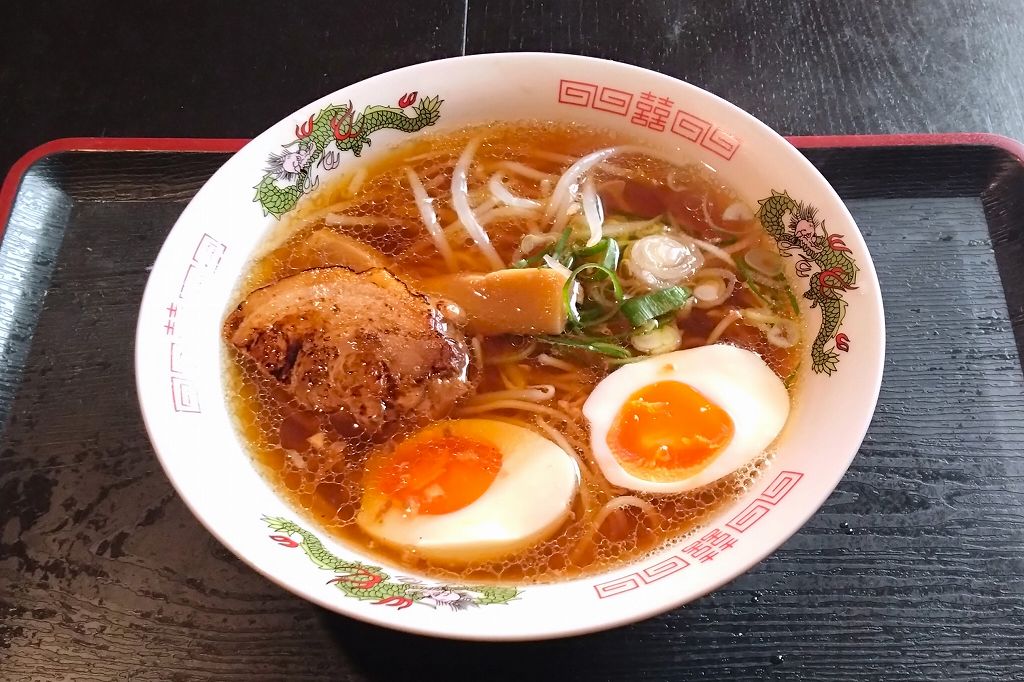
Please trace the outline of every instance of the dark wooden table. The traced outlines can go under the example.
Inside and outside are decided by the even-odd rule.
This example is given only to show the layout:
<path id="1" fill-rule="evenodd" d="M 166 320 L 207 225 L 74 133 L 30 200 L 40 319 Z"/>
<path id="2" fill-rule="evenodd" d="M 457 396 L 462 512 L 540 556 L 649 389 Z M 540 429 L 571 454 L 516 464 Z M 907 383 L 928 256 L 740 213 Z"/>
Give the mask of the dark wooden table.
<path id="1" fill-rule="evenodd" d="M 52 433 L 36 424 L 39 442 L 0 450 L 0 678 L 17 680 L 594 679 L 964 680 L 1024 679 L 1024 525 L 1024 470 L 1012 461 L 1020 442 L 985 445 L 984 422 L 959 441 L 954 425 L 929 419 L 928 403 L 886 404 L 853 468 L 821 512 L 776 554 L 720 591 L 671 614 L 616 631 L 564 641 L 515 645 L 484 645 L 430 640 L 383 631 L 320 610 L 287 594 L 247 569 L 203 530 L 173 493 L 152 455 L 133 406 L 116 423 L 90 424 L 88 406 L 66 405 L 52 394 L 45 403 L 54 416 L 82 409 L 81 433 Z M 0 21 L 0 170 L 39 143 L 62 136 L 250 137 L 305 102 L 361 78 L 414 62 L 466 53 L 513 50 L 578 52 L 636 63 L 688 80 L 732 100 L 784 134 L 988 131 L 1024 139 L 1024 2 L 1017 0 L 684 1 L 641 0 L 637 4 L 542 0 L 359 3 L 336 0 L 280 4 L 228 2 L 11 3 Z M 90 361 L 68 375 L 88 377 L 97 403 L 115 399 L 131 405 L 127 330 L 109 330 L 109 361 L 76 353 L 72 324 L 67 348 L 54 353 L 53 364 Z M 930 380 L 891 364 L 886 382 Z M 914 349 L 898 345 L 897 362 L 914 363 Z M 127 236 L 145 241 L 147 225 L 136 225 Z M 1005 410 L 1020 410 L 1020 394 L 1010 393 Z M 905 305 L 913 291 L 886 294 Z M 999 449 L 1000 459 L 985 460 L 986 448 Z M 982 408 L 964 404 L 965 419 Z"/>

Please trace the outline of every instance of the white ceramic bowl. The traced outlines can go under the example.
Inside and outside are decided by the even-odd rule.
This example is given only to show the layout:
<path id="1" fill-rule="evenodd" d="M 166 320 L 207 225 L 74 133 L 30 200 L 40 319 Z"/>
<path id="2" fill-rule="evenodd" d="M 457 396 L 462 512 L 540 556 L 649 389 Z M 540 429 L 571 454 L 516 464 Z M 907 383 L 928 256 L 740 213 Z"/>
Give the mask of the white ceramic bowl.
<path id="1" fill-rule="evenodd" d="M 141 306 L 136 343 L 137 389 L 148 432 L 167 475 L 193 512 L 218 539 L 259 572 L 298 595 L 330 610 L 391 628 L 452 638 L 494 640 L 538 639 L 583 633 L 636 621 L 676 607 L 720 587 L 765 557 L 801 527 L 833 490 L 858 450 L 874 409 L 881 379 L 884 348 L 882 304 L 874 270 L 860 233 L 838 196 L 810 163 L 781 137 L 740 109 L 699 88 L 661 74 L 618 63 L 569 55 L 518 53 L 463 57 L 417 65 L 384 74 L 332 93 L 285 118 L 243 148 L 212 177 L 183 212 L 157 257 Z M 431 122 L 431 132 L 496 120 L 540 119 L 574 121 L 628 132 L 684 162 L 709 162 L 753 206 L 768 198 L 765 213 L 788 219 L 794 214 L 791 199 L 817 209 L 814 220 L 772 223 L 789 244 L 797 292 L 824 297 L 822 306 L 800 297 L 812 333 L 822 335 L 801 364 L 802 377 L 788 426 L 772 466 L 747 495 L 717 515 L 702 532 L 658 551 L 654 557 L 597 576 L 506 591 L 453 589 L 360 556 L 358 550 L 333 541 L 278 497 L 254 468 L 226 409 L 220 329 L 240 275 L 276 220 L 264 210 L 283 211 L 306 187 L 265 193 L 263 203 L 254 200 L 254 188 L 263 181 L 268 157 L 297 151 L 288 145 L 312 129 L 323 109 L 352 103 L 357 114 L 370 105 L 384 105 L 408 118 L 405 129 Z M 313 165 L 307 185 L 321 182 L 407 138 L 410 132 L 357 124 L 337 115 L 339 133 L 367 133 L 374 143 L 357 158 L 352 150 L 324 152 L 324 159 L 283 158 L 282 163 Z M 447 609 L 453 599 L 472 600 L 479 608 Z M 838 328 L 821 317 L 845 311 Z M 360 559 L 372 565 L 361 570 L 350 563 Z"/>

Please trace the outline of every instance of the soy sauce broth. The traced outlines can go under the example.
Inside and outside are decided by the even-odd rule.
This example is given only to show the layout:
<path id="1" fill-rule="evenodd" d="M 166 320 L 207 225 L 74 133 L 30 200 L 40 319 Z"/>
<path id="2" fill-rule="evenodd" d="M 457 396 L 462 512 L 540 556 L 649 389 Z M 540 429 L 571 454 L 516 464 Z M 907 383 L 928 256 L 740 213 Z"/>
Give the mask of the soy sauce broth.
<path id="1" fill-rule="evenodd" d="M 242 436 L 260 469 L 289 504 L 346 545 L 380 560 L 440 579 L 511 583 L 550 582 L 609 570 L 687 535 L 748 490 L 768 466 L 770 452 L 711 486 L 689 493 L 663 496 L 637 495 L 652 503 L 660 518 L 655 521 L 633 507 L 611 513 L 594 536 L 594 544 L 580 552 L 580 539 L 587 534 L 595 512 L 578 496 L 572 518 L 552 538 L 505 560 L 454 568 L 425 561 L 414 553 L 397 551 L 374 542 L 355 523 L 362 491 L 363 464 L 368 454 L 408 434 L 400 428 L 371 439 L 354 437 L 350 424 L 303 409 L 271 380 L 259 374 L 249 359 L 229 347 L 226 360 L 230 407 Z M 415 170 L 432 197 L 441 225 L 457 221 L 448 194 L 453 164 L 471 138 L 485 135 L 475 159 L 470 187 L 485 187 L 492 172 L 505 168 L 504 185 L 519 197 L 540 198 L 544 186 L 516 164 L 556 179 L 573 160 L 600 148 L 634 141 L 606 131 L 563 125 L 528 123 L 486 126 L 445 134 L 422 135 L 317 191 L 277 228 L 268 241 L 279 245 L 257 257 L 239 283 L 237 300 L 256 288 L 308 268 L 330 265 L 322 255 L 300 247 L 316 229 L 329 228 L 378 249 L 388 260 L 387 268 L 406 282 L 447 272 L 426 234 L 406 178 L 406 167 Z M 602 175 L 604 182 L 622 182 L 634 201 L 645 196 L 644 188 L 672 186 L 670 207 L 675 219 L 702 239 L 721 237 L 708 222 L 738 199 L 706 166 L 671 167 L 651 159 Z M 478 393 L 505 389 L 507 384 L 556 384 L 555 403 L 571 417 L 560 429 L 590 464 L 587 426 L 578 410 L 594 385 L 615 368 L 585 351 L 559 355 L 580 368 L 569 374 L 541 363 L 536 352 L 518 362 L 480 367 Z M 720 339 L 760 353 L 780 377 L 792 376 L 799 364 L 801 345 L 784 350 L 768 344 L 756 328 L 733 323 Z M 685 340 L 705 338 L 723 317 L 723 309 L 754 307 L 760 303 L 750 289 L 738 285 L 721 309 L 695 310 L 680 324 Z M 506 264 L 514 257 L 530 225 L 511 214 L 486 224 L 491 239 Z M 520 354 L 531 339 L 491 336 L 481 343 L 485 358 Z M 487 270 L 471 239 L 449 239 L 462 270 Z M 588 490 L 592 507 L 609 500 L 607 482 Z M 493 415 L 538 430 L 529 418 L 507 410 Z M 619 209 L 642 213 L 665 207 L 626 206 Z M 616 201 L 602 193 L 608 206 Z"/>

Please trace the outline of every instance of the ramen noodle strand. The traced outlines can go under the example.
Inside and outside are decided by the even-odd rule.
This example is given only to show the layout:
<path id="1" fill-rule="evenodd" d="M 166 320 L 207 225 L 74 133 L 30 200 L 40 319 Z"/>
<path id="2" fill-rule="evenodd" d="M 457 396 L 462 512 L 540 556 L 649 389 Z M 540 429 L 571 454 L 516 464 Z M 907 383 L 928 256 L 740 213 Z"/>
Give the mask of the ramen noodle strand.
<path id="1" fill-rule="evenodd" d="M 519 362 L 531 356 L 538 344 L 536 340 L 531 340 L 529 344 L 519 351 L 507 354 L 491 356 L 487 358 L 487 364 L 492 365 L 496 365 Z"/>
<path id="2" fill-rule="evenodd" d="M 465 402 L 467 406 L 475 406 L 482 405 L 497 401 L 512 400 L 523 400 L 531 402 L 545 402 L 553 398 L 555 394 L 555 387 L 551 385 L 535 385 L 521 389 L 503 390 L 477 394 Z"/>
<path id="3" fill-rule="evenodd" d="M 557 368 L 567 372 L 575 372 L 579 370 L 579 367 L 569 362 L 556 358 L 544 353 L 540 353 L 536 358 L 539 363 L 543 365 Z"/>
<path id="4" fill-rule="evenodd" d="M 624 495 L 615 498 L 606 503 L 594 517 L 587 532 L 572 551 L 570 555 L 575 562 L 594 544 L 593 539 L 609 516 L 616 511 L 630 507 L 637 507 L 643 511 L 647 518 L 655 522 L 655 526 L 662 522 L 661 515 L 651 503 L 633 495 Z"/>
<path id="5" fill-rule="evenodd" d="M 594 471 L 594 466 L 584 457 L 580 454 L 581 450 L 576 444 L 570 443 L 569 439 L 563 434 L 558 431 L 547 422 L 538 416 L 534 418 L 534 421 L 541 430 L 553 441 L 568 453 L 574 456 L 580 468 L 582 474 L 592 480 L 600 476 L 599 472 Z"/>
<path id="6" fill-rule="evenodd" d="M 575 459 L 581 476 L 581 480 L 578 489 L 584 511 L 588 514 L 594 507 L 591 496 L 590 485 L 594 475 L 586 464 L 577 450 L 567 441 L 565 437 L 541 418 L 536 416 L 534 423 L 550 439 L 564 451 Z"/>
<path id="7" fill-rule="evenodd" d="M 705 345 L 710 345 L 718 341 L 718 340 L 730 325 L 741 318 L 742 315 L 736 310 L 730 310 L 719 322 L 711 332 L 705 342 Z"/>
<path id="8" fill-rule="evenodd" d="M 462 407 L 457 411 L 463 416 L 470 416 L 478 414 L 482 414 L 497 410 L 520 410 L 542 414 L 558 418 L 562 417 L 563 413 L 555 409 L 523 400 L 508 399 L 493 401 L 485 404 Z"/>

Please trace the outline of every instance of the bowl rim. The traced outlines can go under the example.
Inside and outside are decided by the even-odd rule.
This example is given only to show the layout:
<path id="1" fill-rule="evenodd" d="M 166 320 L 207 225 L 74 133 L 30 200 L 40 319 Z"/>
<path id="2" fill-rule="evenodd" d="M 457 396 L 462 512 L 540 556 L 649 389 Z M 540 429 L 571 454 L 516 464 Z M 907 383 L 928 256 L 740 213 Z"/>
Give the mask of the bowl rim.
<path id="1" fill-rule="evenodd" d="M 329 600 L 297 581 L 289 582 L 261 566 L 245 552 L 245 543 L 233 540 L 198 511 L 185 487 L 166 463 L 170 453 L 162 454 L 144 395 L 148 390 L 138 369 L 146 359 L 140 349 L 140 339 L 144 334 L 141 319 L 137 322 L 133 352 L 136 394 L 148 438 L 164 473 L 190 512 L 209 533 L 254 571 L 291 593 L 334 613 L 388 629 L 438 638 L 465 641 L 538 641 L 578 636 L 612 629 L 652 618 L 708 595 L 748 572 L 801 530 L 834 491 L 857 455 L 877 407 L 883 373 L 886 341 L 883 301 L 873 261 L 865 248 L 865 258 L 858 262 L 859 269 L 874 283 L 866 306 L 876 312 L 877 338 L 879 360 L 872 375 L 863 377 L 862 405 L 869 407 L 856 422 L 847 422 L 850 446 L 849 456 L 834 465 L 835 476 L 821 478 L 813 501 L 789 513 L 790 519 L 775 538 L 757 543 L 736 568 L 708 580 L 694 593 L 667 600 L 635 600 L 636 606 L 606 618 L 584 619 L 570 627 L 560 626 L 546 629 L 541 623 L 536 630 L 494 633 L 482 628 L 452 628 L 434 629 L 430 626 L 388 617 L 389 611 L 365 611 L 349 607 L 349 600 Z M 237 151 L 260 143 L 263 134 L 319 100 L 386 75 L 395 76 L 456 62 L 461 63 L 549 59 L 571 64 L 606 66 L 665 79 L 693 88 L 749 123 L 761 133 L 784 143 L 792 152 L 793 161 L 818 180 L 821 190 L 834 196 L 842 217 L 862 235 L 846 205 L 820 171 L 783 136 L 751 114 L 714 93 L 680 78 L 632 64 L 609 59 L 567 53 L 528 51 L 524 52 L 499 52 L 457 56 L 417 63 L 372 75 L 325 94 L 279 118 Z M 155 298 L 156 282 L 151 271 L 140 304 L 140 312 Z M 168 233 L 154 261 L 158 263 L 167 250 L 170 235 L 177 228 L 179 217 Z M 204 183 L 203 188 L 232 163 L 233 156 Z"/>

